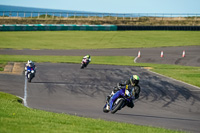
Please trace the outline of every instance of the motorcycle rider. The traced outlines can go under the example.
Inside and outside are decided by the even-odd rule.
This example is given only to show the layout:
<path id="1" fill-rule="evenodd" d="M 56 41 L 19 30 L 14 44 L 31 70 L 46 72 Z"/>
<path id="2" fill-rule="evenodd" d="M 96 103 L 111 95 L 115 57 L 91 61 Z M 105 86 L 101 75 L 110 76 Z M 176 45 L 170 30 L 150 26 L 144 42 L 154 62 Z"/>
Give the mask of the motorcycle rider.
<path id="1" fill-rule="evenodd" d="M 29 60 L 28 60 L 25 67 L 25 75 L 27 75 L 27 67 L 33 68 L 35 71 L 34 76 L 35 78 L 36 68 L 36 67 L 33 61 Z"/>
<path id="2" fill-rule="evenodd" d="M 134 90 L 134 97 L 133 95 L 134 99 L 133 100 L 136 99 L 140 98 L 139 97 L 140 91 L 139 80 L 139 76 L 137 75 L 132 75 L 129 80 L 127 80 L 123 83 L 119 83 L 118 82 L 117 87 L 114 87 L 112 93 L 108 96 L 107 97 L 107 101 L 108 103 L 112 102 L 111 100 L 113 99 L 111 98 L 115 93 L 121 89 L 126 87 L 126 89 L 133 90 Z M 131 108 L 135 107 L 134 106 L 134 104 L 132 100 L 131 101 L 132 102 L 130 102 L 126 105 Z"/>
<path id="3" fill-rule="evenodd" d="M 87 60 L 87 62 L 86 67 L 91 61 L 91 56 L 89 54 L 85 56 L 82 58 Z"/>

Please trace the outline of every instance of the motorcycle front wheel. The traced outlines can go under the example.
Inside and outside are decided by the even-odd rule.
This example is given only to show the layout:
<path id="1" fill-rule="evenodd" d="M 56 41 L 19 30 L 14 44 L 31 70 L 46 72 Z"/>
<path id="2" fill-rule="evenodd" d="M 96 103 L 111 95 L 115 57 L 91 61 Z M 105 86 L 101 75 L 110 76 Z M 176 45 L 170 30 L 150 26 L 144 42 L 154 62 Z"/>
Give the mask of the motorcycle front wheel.
<path id="1" fill-rule="evenodd" d="M 111 110 L 112 115 L 113 114 L 117 112 L 117 111 L 121 109 L 121 108 L 124 103 L 124 99 L 120 99 L 120 101 L 116 104 L 114 104 Z"/>
<path id="2" fill-rule="evenodd" d="M 108 113 L 110 111 L 106 109 L 107 105 L 106 103 L 103 109 L 103 112 L 106 113 Z"/>

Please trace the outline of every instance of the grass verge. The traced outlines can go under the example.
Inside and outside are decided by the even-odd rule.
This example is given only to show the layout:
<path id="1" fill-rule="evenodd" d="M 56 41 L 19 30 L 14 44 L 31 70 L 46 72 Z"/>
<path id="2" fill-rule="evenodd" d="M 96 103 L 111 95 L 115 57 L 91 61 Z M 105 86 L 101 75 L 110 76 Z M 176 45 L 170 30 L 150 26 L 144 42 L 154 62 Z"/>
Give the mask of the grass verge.
<path id="1" fill-rule="evenodd" d="M 8 94 L 0 92 L 0 128 L 0 132 L 12 132 L 19 133 L 23 132 L 34 133 L 44 133 L 42 132 L 57 133 L 63 132 L 72 133 L 103 133 L 101 132 L 108 133 L 118 133 L 125 132 L 144 133 L 180 133 L 179 131 L 169 130 L 161 128 L 157 128 L 145 126 L 139 126 L 130 124 L 106 121 L 99 119 L 86 118 L 75 116 L 65 114 L 61 114 L 32 109 L 24 107 L 21 103 L 22 101 L 18 97 Z"/>
<path id="2" fill-rule="evenodd" d="M 92 56 L 92 60 L 91 64 L 98 64 L 117 65 L 137 66 L 146 67 L 151 67 L 153 68 L 152 71 L 162 74 L 175 79 L 180 80 L 187 83 L 200 87 L 200 67 L 183 66 L 177 65 L 156 64 L 142 63 L 133 63 L 134 57 L 126 56 Z M 39 56 L 21 55 L 0 55 L 1 61 L 0 63 L 7 64 L 5 63 L 10 61 L 13 62 L 24 62 L 30 59 L 39 63 L 39 62 L 43 62 L 62 63 L 80 63 L 82 58 L 81 56 Z M 1 67 L 0 70 L 2 69 Z"/>
<path id="3" fill-rule="evenodd" d="M 196 31 L 16 31 L 11 32 L 0 32 L 0 48 L 24 49 L 85 49 L 120 48 L 136 48 L 141 47 L 145 48 L 150 47 L 160 47 L 179 46 L 183 46 L 200 45 L 200 32 Z"/>

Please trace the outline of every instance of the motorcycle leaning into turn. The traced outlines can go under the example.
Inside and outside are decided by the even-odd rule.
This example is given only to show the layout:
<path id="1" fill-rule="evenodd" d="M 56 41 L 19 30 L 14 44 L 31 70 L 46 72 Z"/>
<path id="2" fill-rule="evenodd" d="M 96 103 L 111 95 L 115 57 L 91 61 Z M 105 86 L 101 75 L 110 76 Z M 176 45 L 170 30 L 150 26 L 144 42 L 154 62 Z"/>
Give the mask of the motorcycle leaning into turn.
<path id="1" fill-rule="evenodd" d="M 130 87 L 127 85 L 125 86 L 121 89 L 115 93 L 111 95 L 112 96 L 108 99 L 107 100 L 105 106 L 103 108 L 103 112 L 108 113 L 109 111 L 113 114 L 117 112 L 119 110 L 120 110 L 126 106 L 128 106 L 132 108 L 134 106 L 133 101 L 135 98 L 135 94 L 134 87 Z"/>
<path id="2" fill-rule="evenodd" d="M 90 61 L 85 58 L 83 58 L 81 64 L 81 69 L 82 69 L 86 68 L 89 63 L 89 62 Z"/>

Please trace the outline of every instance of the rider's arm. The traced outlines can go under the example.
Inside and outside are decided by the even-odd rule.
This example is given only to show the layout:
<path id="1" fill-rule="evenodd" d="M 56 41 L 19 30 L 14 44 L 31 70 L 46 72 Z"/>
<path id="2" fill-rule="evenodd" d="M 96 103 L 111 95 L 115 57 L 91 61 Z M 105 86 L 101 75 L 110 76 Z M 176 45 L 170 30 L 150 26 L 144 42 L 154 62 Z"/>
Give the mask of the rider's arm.
<path id="1" fill-rule="evenodd" d="M 25 72 L 27 70 L 28 64 L 26 64 L 25 67 Z"/>
<path id="2" fill-rule="evenodd" d="M 122 86 L 129 85 L 130 84 L 130 80 L 128 80 L 123 83 L 121 82 L 116 85 L 118 86 Z"/>
<path id="3" fill-rule="evenodd" d="M 135 99 L 138 99 L 139 98 L 140 90 L 140 86 L 138 85 L 136 85 L 134 91 L 135 89 Z"/>
<path id="4" fill-rule="evenodd" d="M 131 84 L 130 80 L 126 80 L 125 83 L 126 85 L 130 85 Z"/>

